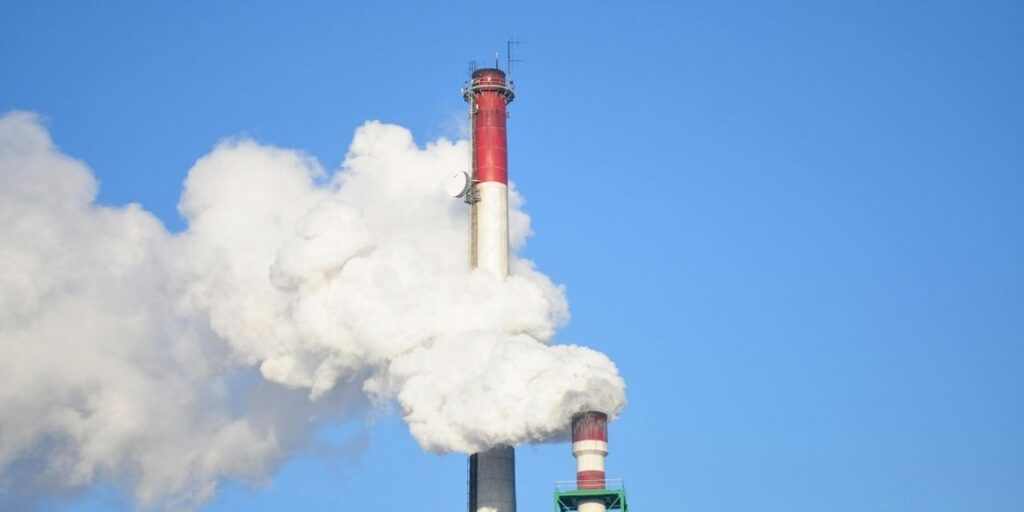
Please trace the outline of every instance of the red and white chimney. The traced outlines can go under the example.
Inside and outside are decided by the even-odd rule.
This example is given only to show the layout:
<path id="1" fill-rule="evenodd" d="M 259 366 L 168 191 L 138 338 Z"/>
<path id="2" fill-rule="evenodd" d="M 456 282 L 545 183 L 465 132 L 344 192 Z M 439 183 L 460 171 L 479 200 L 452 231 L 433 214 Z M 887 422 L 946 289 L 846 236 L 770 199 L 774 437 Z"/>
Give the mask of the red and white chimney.
<path id="1" fill-rule="evenodd" d="M 463 96 L 469 105 L 472 151 L 472 170 L 466 187 L 458 187 L 458 197 L 468 194 L 467 201 L 470 205 L 470 267 L 482 269 L 499 280 L 505 280 L 509 273 L 508 189 L 507 106 L 514 98 L 513 85 L 502 70 L 495 68 L 475 69 L 463 90 Z M 497 446 L 470 456 L 470 469 L 469 512 L 516 512 L 515 479 L 515 452 L 512 446 Z"/>
<path id="2" fill-rule="evenodd" d="M 474 71 L 464 91 L 464 97 L 470 106 L 472 152 L 472 195 L 468 201 L 471 206 L 470 267 L 485 269 L 497 278 L 504 280 L 509 273 L 508 185 L 507 106 L 514 98 L 514 91 L 504 72 L 495 68 L 486 68 Z"/>
<path id="3" fill-rule="evenodd" d="M 605 413 L 594 411 L 576 413 L 572 418 L 572 453 L 576 460 L 577 472 L 577 488 L 581 490 L 604 489 L 606 485 L 605 478 L 605 459 L 608 453 L 607 417 Z M 578 508 L 578 512 L 604 512 L 606 509 L 603 501 L 580 501 Z"/>

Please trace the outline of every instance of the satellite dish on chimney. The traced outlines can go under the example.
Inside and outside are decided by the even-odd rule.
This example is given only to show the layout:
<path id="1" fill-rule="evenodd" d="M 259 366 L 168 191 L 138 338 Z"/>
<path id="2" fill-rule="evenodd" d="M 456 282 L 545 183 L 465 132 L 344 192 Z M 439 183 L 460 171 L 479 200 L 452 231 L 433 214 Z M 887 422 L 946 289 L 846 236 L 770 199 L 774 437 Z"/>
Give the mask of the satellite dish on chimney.
<path id="1" fill-rule="evenodd" d="M 464 197 L 468 192 L 472 183 L 468 173 L 460 171 L 452 175 L 449 179 L 446 189 L 449 195 L 456 198 Z"/>

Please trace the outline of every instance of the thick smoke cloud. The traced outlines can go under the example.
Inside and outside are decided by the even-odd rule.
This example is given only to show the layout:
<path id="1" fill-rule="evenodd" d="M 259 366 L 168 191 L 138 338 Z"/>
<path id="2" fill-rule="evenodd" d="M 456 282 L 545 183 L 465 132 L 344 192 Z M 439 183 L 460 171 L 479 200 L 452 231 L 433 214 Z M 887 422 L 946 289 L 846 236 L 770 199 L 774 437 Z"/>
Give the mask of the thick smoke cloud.
<path id="1" fill-rule="evenodd" d="M 525 260 L 513 258 L 513 274 L 506 283 L 466 268 L 467 214 L 464 205 L 444 195 L 442 182 L 452 170 L 468 168 L 467 143 L 438 140 L 420 149 L 404 128 L 369 121 L 357 131 L 341 170 L 330 174 L 304 154 L 240 139 L 223 142 L 190 169 L 179 206 L 189 228 L 173 235 L 138 204 L 115 208 L 95 205 L 96 183 L 87 166 L 59 152 L 35 115 L 11 112 L 0 120 L 0 396 L 0 504 L 31 504 L 39 495 L 58 495 L 103 481 L 130 489 L 143 506 L 188 507 L 209 497 L 222 477 L 259 483 L 324 423 L 353 420 L 370 407 L 397 406 L 420 445 L 429 451 L 470 453 L 495 444 L 541 441 L 563 433 L 573 412 L 590 407 L 617 414 L 625 404 L 623 382 L 609 358 L 585 347 L 546 344 L 569 314 L 563 291 Z M 513 192 L 511 219 L 513 245 L 522 245 L 530 223 Z"/>

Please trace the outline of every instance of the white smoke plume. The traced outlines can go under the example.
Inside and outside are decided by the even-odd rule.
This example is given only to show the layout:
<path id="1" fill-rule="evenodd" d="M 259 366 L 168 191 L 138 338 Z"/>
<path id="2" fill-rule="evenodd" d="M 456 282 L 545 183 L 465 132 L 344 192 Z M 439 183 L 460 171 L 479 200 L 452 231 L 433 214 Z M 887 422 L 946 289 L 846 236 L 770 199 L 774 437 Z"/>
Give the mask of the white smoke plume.
<path id="1" fill-rule="evenodd" d="M 592 408 L 616 415 L 625 404 L 625 385 L 608 357 L 581 346 L 548 344 L 556 329 L 569 318 L 563 291 L 525 260 L 513 257 L 512 276 L 504 282 L 466 268 L 467 214 L 465 206 L 443 194 L 444 177 L 468 166 L 468 143 L 440 139 L 420 149 L 404 128 L 370 121 L 357 130 L 341 170 L 329 174 L 302 152 L 265 146 L 246 139 L 223 142 L 190 169 L 179 207 L 189 227 L 174 235 L 138 204 L 115 208 L 94 204 L 97 182 L 85 165 L 59 152 L 35 114 L 14 111 L 0 118 L 0 417 L 0 505 L 28 507 L 42 495 L 61 495 L 102 482 L 130 489 L 142 507 L 189 508 L 212 495 L 220 478 L 262 482 L 323 423 L 355 420 L 369 408 L 396 405 L 417 441 L 427 451 L 471 453 L 493 445 L 543 441 L 565 432 L 572 412 Z M 513 246 L 523 244 L 530 224 L 514 191 L 510 216 Z"/>

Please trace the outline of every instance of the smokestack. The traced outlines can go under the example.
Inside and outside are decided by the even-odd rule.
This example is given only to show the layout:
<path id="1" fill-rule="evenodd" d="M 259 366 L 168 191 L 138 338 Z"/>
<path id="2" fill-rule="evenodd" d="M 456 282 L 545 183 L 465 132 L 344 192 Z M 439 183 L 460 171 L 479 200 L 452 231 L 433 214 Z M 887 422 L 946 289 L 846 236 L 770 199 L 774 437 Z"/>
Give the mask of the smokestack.
<path id="1" fill-rule="evenodd" d="M 605 476 L 605 458 L 608 454 L 607 415 L 601 412 L 593 411 L 576 413 L 572 418 L 572 453 L 576 460 L 577 472 L 577 489 L 584 490 L 604 489 L 606 485 Z M 579 502 L 577 511 L 582 512 L 602 512 L 606 510 L 605 500 L 584 500 Z"/>
<path id="2" fill-rule="evenodd" d="M 509 274 L 507 139 L 506 125 L 507 105 L 514 99 L 514 89 L 504 72 L 496 68 L 485 68 L 472 71 L 470 80 L 463 89 L 463 96 L 469 105 L 472 143 L 472 172 L 464 193 L 471 208 L 470 237 L 470 267 L 483 269 L 499 279 L 505 280 Z M 516 512 L 515 484 L 515 454 L 512 446 L 499 446 L 469 456 L 469 512 Z"/>
<path id="3" fill-rule="evenodd" d="M 504 72 L 495 68 L 474 70 L 464 92 L 464 99 L 469 103 L 472 141 L 472 184 L 467 200 L 471 207 L 471 245 L 470 267 L 485 269 L 499 279 L 505 279 L 509 272 L 508 225 L 508 202 L 507 185 L 508 181 L 507 146 L 507 106 L 514 98 L 514 91 Z"/>
<path id="4" fill-rule="evenodd" d="M 510 446 L 499 446 L 485 451 L 472 454 L 469 459 L 469 512 L 514 512 L 516 508 L 515 483 L 515 456 L 514 449 Z"/>

